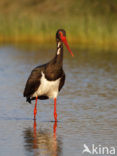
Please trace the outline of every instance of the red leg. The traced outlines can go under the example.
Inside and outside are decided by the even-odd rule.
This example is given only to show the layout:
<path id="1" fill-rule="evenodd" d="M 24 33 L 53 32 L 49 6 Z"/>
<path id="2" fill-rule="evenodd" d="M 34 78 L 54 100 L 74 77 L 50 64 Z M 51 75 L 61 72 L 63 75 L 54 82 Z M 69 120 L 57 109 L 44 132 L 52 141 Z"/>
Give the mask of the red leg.
<path id="1" fill-rule="evenodd" d="M 57 117 L 56 106 L 56 97 L 54 100 L 54 115 L 55 123 L 57 121 Z"/>
<path id="2" fill-rule="evenodd" d="M 35 105 L 34 110 L 34 120 L 36 120 L 37 108 L 37 101 L 38 97 L 36 97 Z"/>

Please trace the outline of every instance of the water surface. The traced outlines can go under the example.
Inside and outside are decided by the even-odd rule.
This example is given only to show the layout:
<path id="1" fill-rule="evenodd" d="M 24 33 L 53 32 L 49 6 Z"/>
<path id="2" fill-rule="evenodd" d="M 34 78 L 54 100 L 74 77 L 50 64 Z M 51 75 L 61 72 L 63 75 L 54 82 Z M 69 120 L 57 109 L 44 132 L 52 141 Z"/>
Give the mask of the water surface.
<path id="1" fill-rule="evenodd" d="M 38 113 L 36 122 L 33 121 L 33 117 L 34 101 L 31 105 L 25 102 L 25 98 L 23 98 L 23 91 L 25 83 L 31 71 L 36 65 L 44 63 L 51 59 L 54 54 L 54 48 L 49 47 L 47 48 L 32 46 L 25 47 L 12 45 L 4 45 L 0 47 L 0 156 L 8 156 L 9 154 L 13 156 L 38 156 L 36 155 L 47 156 L 82 156 L 83 145 L 87 144 L 90 148 L 92 144 L 106 146 L 117 146 L 117 53 L 110 51 L 98 51 L 74 48 L 72 50 L 76 56 L 72 58 L 65 48 L 64 57 L 64 68 L 66 75 L 66 82 L 64 87 L 60 93 L 57 101 L 58 123 L 54 123 L 53 112 L 53 100 L 38 101 Z"/>

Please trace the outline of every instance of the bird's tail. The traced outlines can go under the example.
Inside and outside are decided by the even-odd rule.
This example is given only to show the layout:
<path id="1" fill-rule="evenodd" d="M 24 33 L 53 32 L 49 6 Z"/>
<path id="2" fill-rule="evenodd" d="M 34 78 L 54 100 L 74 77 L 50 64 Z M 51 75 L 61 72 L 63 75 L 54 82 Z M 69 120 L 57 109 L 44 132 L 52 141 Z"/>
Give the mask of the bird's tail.
<path id="1" fill-rule="evenodd" d="M 27 97 L 26 102 L 29 102 L 31 105 L 31 101 L 30 97 Z"/>

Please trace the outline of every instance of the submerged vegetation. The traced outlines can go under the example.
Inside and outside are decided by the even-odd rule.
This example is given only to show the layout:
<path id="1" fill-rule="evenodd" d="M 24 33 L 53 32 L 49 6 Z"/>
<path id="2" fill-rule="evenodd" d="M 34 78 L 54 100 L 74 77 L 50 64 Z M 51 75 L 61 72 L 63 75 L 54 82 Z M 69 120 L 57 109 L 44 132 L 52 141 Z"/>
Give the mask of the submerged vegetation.
<path id="1" fill-rule="evenodd" d="M 1 0 L 0 3 L 0 42 L 28 42 L 26 41 L 34 42 L 44 42 L 46 41 L 52 43 L 55 39 L 55 33 L 58 28 L 63 28 L 67 31 L 68 37 L 69 42 L 76 44 L 94 45 L 108 47 L 117 47 L 117 0 L 71 0 L 58 0 L 60 1 L 52 0 L 13 0 L 12 1 L 6 0 Z"/>

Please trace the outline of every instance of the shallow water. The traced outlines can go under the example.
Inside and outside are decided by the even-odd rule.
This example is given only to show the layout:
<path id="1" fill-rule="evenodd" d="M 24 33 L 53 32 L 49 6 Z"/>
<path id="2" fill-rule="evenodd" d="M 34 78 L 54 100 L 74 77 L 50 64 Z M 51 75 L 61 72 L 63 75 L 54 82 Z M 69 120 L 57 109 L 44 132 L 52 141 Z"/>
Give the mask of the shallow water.
<path id="1" fill-rule="evenodd" d="M 0 47 L 0 156 L 6 156 L 10 155 L 15 156 L 35 156 L 39 155 L 44 156 L 61 156 L 59 155 L 68 156 L 76 156 L 87 155 L 82 153 L 85 144 L 91 149 L 92 143 L 96 146 L 105 146 L 109 147 L 113 146 L 117 146 L 117 53 L 115 52 L 94 51 L 82 50 L 75 48 L 73 50 L 76 57 L 72 58 L 65 48 L 64 64 L 64 68 L 66 75 L 66 82 L 64 87 L 60 93 L 58 99 L 57 109 L 59 122 L 54 123 L 53 112 L 53 100 L 38 101 L 38 113 L 36 122 L 33 121 L 33 115 L 34 101 L 31 105 L 25 102 L 25 98 L 22 95 L 25 83 L 31 71 L 36 65 L 44 63 L 54 56 L 54 48 L 45 48 L 28 46 L 30 48 L 19 46 L 5 45 Z M 116 150 L 116 156 L 117 154 L 117 148 Z"/>

